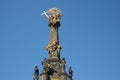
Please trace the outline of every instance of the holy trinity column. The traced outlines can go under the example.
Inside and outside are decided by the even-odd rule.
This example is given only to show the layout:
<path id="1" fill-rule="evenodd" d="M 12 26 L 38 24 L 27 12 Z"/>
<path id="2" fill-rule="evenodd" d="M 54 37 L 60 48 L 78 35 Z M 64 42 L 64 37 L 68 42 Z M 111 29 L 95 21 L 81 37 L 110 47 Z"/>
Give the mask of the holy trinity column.
<path id="1" fill-rule="evenodd" d="M 48 57 L 43 59 L 43 61 L 41 63 L 43 67 L 41 74 L 39 76 L 39 70 L 37 66 L 35 66 L 34 71 L 34 80 L 72 80 L 72 68 L 70 67 L 68 71 L 68 72 L 67 74 L 65 67 L 66 69 L 66 62 L 65 58 L 62 58 L 61 60 L 60 55 L 61 46 L 59 42 L 59 37 L 58 30 L 60 26 L 61 16 L 61 11 L 59 9 L 55 8 L 52 8 L 48 10 L 49 11 L 42 13 L 45 14 L 47 16 L 49 24 L 50 32 L 50 39 L 47 47 L 46 48 L 48 52 Z"/>

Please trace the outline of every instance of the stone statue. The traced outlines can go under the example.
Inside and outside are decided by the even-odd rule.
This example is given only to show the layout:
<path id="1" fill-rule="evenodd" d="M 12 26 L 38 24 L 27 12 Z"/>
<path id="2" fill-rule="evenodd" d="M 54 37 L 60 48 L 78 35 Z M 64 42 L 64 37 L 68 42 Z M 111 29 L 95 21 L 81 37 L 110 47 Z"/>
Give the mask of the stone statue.
<path id="1" fill-rule="evenodd" d="M 61 13 L 60 15 L 61 11 L 59 9 L 55 8 L 53 8 L 49 9 L 46 13 L 46 11 L 42 11 L 44 12 L 40 15 L 44 15 L 49 19 L 49 23 L 53 25 L 54 25 L 58 22 L 60 22 L 61 17 Z"/>
<path id="2" fill-rule="evenodd" d="M 44 66 L 43 67 L 47 66 L 46 59 L 45 57 L 44 60 L 40 63 Z"/>
<path id="3" fill-rule="evenodd" d="M 39 80 L 39 70 L 37 66 L 35 66 L 34 71 L 34 80 Z"/>
<path id="4" fill-rule="evenodd" d="M 62 72 L 65 72 L 66 63 L 65 58 L 62 58 L 61 62 Z"/>
<path id="5" fill-rule="evenodd" d="M 43 68 L 46 68 L 47 66 L 47 61 L 45 57 L 44 60 L 41 62 L 43 66 Z"/>
<path id="6" fill-rule="evenodd" d="M 69 72 L 68 76 L 68 80 L 72 80 L 73 73 L 72 68 L 73 67 L 69 67 L 69 69 L 68 74 Z"/>
<path id="7" fill-rule="evenodd" d="M 60 12 L 61 13 L 59 9 L 55 8 L 53 8 L 49 10 L 50 15 L 49 16 L 49 24 L 52 25 L 56 25 L 56 23 L 60 23 L 61 16 Z"/>
<path id="8" fill-rule="evenodd" d="M 58 58 L 59 60 L 60 56 L 60 53 L 61 47 L 58 42 L 57 42 L 53 40 L 50 44 L 49 42 L 49 45 L 47 47 L 48 53 L 48 57 L 50 58 L 54 57 L 52 58 Z"/>

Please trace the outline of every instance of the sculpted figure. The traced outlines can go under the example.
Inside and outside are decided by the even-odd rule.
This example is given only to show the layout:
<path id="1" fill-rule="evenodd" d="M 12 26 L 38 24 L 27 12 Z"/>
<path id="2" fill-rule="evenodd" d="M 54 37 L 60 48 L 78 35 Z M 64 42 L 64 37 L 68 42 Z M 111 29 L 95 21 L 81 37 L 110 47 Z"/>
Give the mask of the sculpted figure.
<path id="1" fill-rule="evenodd" d="M 47 62 L 45 57 L 44 60 L 42 62 L 43 67 L 46 68 L 47 66 Z"/>
<path id="2" fill-rule="evenodd" d="M 34 80 L 38 80 L 39 78 L 39 70 L 37 66 L 35 66 L 34 71 Z"/>
<path id="3" fill-rule="evenodd" d="M 69 67 L 69 69 L 68 74 L 69 72 L 68 76 L 68 80 L 72 80 L 73 73 L 72 68 L 73 67 Z"/>
<path id="4" fill-rule="evenodd" d="M 60 23 L 61 16 L 60 11 L 60 10 L 56 8 L 53 8 L 49 10 L 50 15 L 49 16 L 49 21 L 50 25 L 55 25 L 56 23 Z"/>
<path id="5" fill-rule="evenodd" d="M 61 62 L 62 72 L 65 72 L 65 68 L 66 64 L 65 58 L 62 58 Z"/>

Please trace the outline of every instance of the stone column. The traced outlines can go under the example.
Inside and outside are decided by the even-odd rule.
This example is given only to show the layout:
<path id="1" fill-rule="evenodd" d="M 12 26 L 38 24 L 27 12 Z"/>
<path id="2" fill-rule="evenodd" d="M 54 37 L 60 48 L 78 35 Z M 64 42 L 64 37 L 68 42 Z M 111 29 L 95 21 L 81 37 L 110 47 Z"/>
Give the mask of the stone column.
<path id="1" fill-rule="evenodd" d="M 47 47 L 48 53 L 48 57 L 49 59 L 52 58 L 50 59 L 55 58 L 57 59 L 58 58 L 59 60 L 60 56 L 60 52 L 61 46 L 59 44 L 59 40 L 58 29 L 60 25 L 61 16 L 60 11 L 59 9 L 55 8 L 51 8 L 49 11 L 49 20 L 50 34 L 50 39 L 49 43 Z"/>

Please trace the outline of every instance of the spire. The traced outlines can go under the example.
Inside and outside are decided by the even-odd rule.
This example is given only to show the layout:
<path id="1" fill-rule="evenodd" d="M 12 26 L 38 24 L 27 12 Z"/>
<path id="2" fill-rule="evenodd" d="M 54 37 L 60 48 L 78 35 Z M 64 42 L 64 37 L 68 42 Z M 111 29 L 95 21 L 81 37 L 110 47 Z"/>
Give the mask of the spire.
<path id="1" fill-rule="evenodd" d="M 59 42 L 58 27 L 59 29 L 61 17 L 60 11 L 61 12 L 59 9 L 55 8 L 51 8 L 49 11 L 49 20 L 50 34 L 50 44 L 52 41 Z"/>
<path id="2" fill-rule="evenodd" d="M 47 11 L 48 12 L 42 11 L 44 12 L 40 15 L 45 15 L 49 20 L 50 34 L 50 42 L 54 41 L 59 42 L 59 38 L 58 40 L 59 37 L 58 32 L 58 28 L 60 25 L 61 15 L 61 11 L 57 8 L 52 8 Z"/>
<path id="3" fill-rule="evenodd" d="M 50 33 L 50 39 L 49 43 L 47 47 L 48 53 L 48 58 L 51 59 L 55 58 L 58 59 L 60 58 L 60 54 L 61 46 L 59 44 L 59 36 L 58 29 L 60 26 L 61 15 L 61 11 L 59 9 L 55 8 L 51 8 L 50 10 L 49 8 L 48 14 L 49 12 L 49 16 L 47 17 L 49 17 L 49 21 Z"/>

